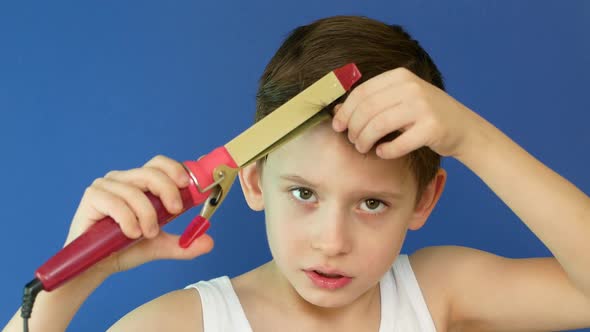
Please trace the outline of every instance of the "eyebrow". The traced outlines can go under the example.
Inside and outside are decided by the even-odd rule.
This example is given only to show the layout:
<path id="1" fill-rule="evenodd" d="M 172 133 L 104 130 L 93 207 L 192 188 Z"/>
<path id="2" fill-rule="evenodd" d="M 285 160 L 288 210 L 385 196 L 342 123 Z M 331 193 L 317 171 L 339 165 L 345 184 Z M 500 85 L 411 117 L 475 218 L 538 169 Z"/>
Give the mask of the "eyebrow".
<path id="1" fill-rule="evenodd" d="M 284 174 L 286 175 L 281 175 L 280 178 L 286 180 L 296 182 L 312 187 L 316 187 L 316 185 L 311 182 L 308 181 L 302 177 L 297 175 L 291 174 Z"/>
<path id="2" fill-rule="evenodd" d="M 378 191 L 362 190 L 356 191 L 363 196 L 371 197 L 375 196 L 382 197 L 387 197 L 396 200 L 401 200 L 404 196 L 402 193 L 390 191 Z M 310 187 L 317 187 L 317 185 L 313 183 L 298 175 L 292 174 L 284 174 L 279 177 L 284 180 L 296 182 Z"/>

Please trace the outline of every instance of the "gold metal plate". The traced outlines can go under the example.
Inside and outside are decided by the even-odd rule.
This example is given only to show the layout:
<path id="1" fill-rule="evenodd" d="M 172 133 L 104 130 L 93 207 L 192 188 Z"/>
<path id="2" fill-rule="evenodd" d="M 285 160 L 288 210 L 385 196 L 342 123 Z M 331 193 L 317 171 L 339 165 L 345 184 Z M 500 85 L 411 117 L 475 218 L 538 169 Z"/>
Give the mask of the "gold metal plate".
<path id="1" fill-rule="evenodd" d="M 333 72 L 330 72 L 254 125 L 226 144 L 225 147 L 240 168 L 255 161 L 288 141 L 304 130 L 316 124 L 330 116 L 327 112 L 322 112 L 318 117 L 314 118 L 321 110 L 341 96 L 346 92 Z M 309 119 L 312 122 L 306 123 Z"/>

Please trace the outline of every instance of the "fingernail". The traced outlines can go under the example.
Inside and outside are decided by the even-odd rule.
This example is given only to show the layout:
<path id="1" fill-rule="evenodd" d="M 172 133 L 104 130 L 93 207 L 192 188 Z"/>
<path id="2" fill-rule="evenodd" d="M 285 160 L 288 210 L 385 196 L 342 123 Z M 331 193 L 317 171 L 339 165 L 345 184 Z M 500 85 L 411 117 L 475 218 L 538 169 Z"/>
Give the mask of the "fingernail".
<path id="1" fill-rule="evenodd" d="M 334 119 L 333 122 L 333 128 L 334 130 L 339 132 L 343 130 L 344 125 L 340 120 Z"/>
<path id="2" fill-rule="evenodd" d="M 353 137 L 350 133 L 350 132 L 349 130 L 348 138 L 351 143 L 356 145 L 355 141 L 355 137 Z"/>
<path id="3" fill-rule="evenodd" d="M 183 173 L 180 177 L 180 183 L 184 186 L 188 185 L 190 181 L 189 175 L 187 173 Z"/>
<path id="4" fill-rule="evenodd" d="M 183 209 L 183 205 L 181 201 L 175 201 L 174 200 L 173 205 L 174 210 L 179 212 Z"/>
<path id="5" fill-rule="evenodd" d="M 383 147 L 380 146 L 376 148 L 376 152 L 377 156 L 381 157 L 382 159 L 383 155 Z"/>
<path id="6" fill-rule="evenodd" d="M 136 239 L 142 236 L 143 235 L 142 230 L 138 225 L 132 232 L 131 237 L 134 239 Z"/>
<path id="7" fill-rule="evenodd" d="M 150 235 L 155 237 L 158 233 L 159 231 L 159 227 L 156 225 L 152 225 L 151 227 L 150 225 L 149 233 Z"/>

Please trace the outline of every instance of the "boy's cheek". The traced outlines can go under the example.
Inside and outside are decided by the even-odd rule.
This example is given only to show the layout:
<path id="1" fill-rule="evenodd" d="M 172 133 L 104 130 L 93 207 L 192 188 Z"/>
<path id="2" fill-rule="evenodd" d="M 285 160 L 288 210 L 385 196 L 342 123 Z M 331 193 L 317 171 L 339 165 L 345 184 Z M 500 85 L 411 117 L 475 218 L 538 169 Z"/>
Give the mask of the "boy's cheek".
<path id="1" fill-rule="evenodd" d="M 273 197 L 268 200 L 267 209 L 271 212 L 275 219 L 281 220 L 281 224 L 296 224 L 303 223 L 303 221 L 309 217 L 312 210 L 304 204 L 298 203 L 288 198 L 287 199 L 287 194 L 280 192 L 275 192 Z"/>
<path id="2" fill-rule="evenodd" d="M 303 241 L 306 237 L 307 232 L 306 225 L 309 225 L 309 222 L 301 212 L 291 208 L 286 208 L 278 213 L 274 213 L 270 220 L 268 220 L 272 235 L 274 237 L 282 243 L 294 243 Z"/>
<path id="3" fill-rule="evenodd" d="M 308 242 L 304 232 L 300 229 L 296 227 L 283 225 L 279 226 L 275 225 L 268 234 L 269 238 L 269 243 L 275 259 L 291 261 L 297 257 L 303 255 L 306 249 L 306 245 Z"/>

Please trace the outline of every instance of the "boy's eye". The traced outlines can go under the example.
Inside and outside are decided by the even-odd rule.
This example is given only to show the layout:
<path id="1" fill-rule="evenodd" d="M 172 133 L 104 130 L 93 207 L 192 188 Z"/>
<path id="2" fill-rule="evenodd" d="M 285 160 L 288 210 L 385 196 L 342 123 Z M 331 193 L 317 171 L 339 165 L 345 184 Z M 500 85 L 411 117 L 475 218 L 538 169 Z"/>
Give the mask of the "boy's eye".
<path id="1" fill-rule="evenodd" d="M 314 193 L 310 190 L 306 188 L 294 188 L 290 190 L 291 194 L 298 200 L 307 202 L 311 202 L 310 198 L 314 197 Z"/>
<path id="2" fill-rule="evenodd" d="M 375 199 L 366 199 L 361 205 L 361 209 L 364 211 L 374 214 L 381 212 L 385 207 L 385 203 L 379 200 Z M 366 207 L 366 209 L 364 208 L 362 207 Z"/>

